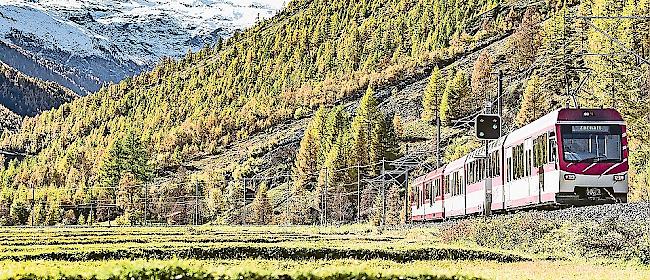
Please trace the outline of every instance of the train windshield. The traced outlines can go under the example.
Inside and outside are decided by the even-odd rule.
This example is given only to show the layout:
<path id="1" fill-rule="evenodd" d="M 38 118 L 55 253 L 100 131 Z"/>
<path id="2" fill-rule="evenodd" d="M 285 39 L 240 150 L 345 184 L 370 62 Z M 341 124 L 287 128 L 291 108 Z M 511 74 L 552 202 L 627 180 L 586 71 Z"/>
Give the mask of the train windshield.
<path id="1" fill-rule="evenodd" d="M 603 162 L 620 162 L 622 159 L 622 149 L 621 145 L 622 131 L 620 126 L 616 125 L 566 125 L 561 127 L 562 135 L 562 142 L 564 160 L 568 162 L 588 162 L 592 163 Z"/>

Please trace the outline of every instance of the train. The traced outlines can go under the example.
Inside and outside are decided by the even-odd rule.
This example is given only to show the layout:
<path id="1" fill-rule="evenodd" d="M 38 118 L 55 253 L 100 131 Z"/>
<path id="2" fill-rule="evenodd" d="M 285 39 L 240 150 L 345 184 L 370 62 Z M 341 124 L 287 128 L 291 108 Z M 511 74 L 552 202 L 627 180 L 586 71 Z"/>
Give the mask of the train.
<path id="1" fill-rule="evenodd" d="M 488 215 L 530 209 L 554 208 L 627 202 L 628 184 L 628 153 L 626 124 L 620 113 L 614 109 L 596 109 L 560 108 L 510 133 L 488 143 L 464 156 L 415 179 L 410 192 L 412 222 L 437 221 L 479 215 Z"/>

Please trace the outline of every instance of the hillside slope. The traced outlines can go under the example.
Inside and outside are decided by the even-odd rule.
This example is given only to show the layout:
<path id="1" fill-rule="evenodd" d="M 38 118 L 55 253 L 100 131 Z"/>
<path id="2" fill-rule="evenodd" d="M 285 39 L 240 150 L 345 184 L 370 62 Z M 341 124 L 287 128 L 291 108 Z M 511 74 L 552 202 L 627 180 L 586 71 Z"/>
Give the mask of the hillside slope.
<path id="1" fill-rule="evenodd" d="M 483 13 L 495 7 L 491 2 L 466 3 L 459 0 L 452 6 L 435 3 L 405 3 L 401 1 L 350 3 L 341 2 L 334 6 L 328 1 L 294 1 L 276 17 L 261 23 L 213 49 L 205 49 L 176 62 L 166 61 L 152 71 L 103 89 L 95 95 L 65 105 L 58 109 L 25 121 L 20 133 L 2 140 L 6 148 L 41 154 L 38 158 L 62 160 L 67 148 L 74 146 L 76 151 L 93 162 L 90 181 L 94 177 L 105 148 L 131 128 L 140 132 L 161 167 L 177 164 L 185 159 L 217 151 L 220 146 L 248 137 L 284 120 L 302 117 L 318 104 L 334 102 L 363 90 L 368 84 L 383 85 L 409 75 L 418 64 L 431 64 L 464 51 L 458 46 L 447 47 L 451 36 L 460 37 L 460 31 L 467 21 L 479 21 L 482 17 L 489 18 L 501 13 Z M 476 38 L 485 37 L 500 31 L 496 29 L 479 33 Z M 41 165 L 46 161 L 37 160 L 29 163 Z M 459 43 L 470 45 L 470 37 Z M 430 28 L 436 20 L 438 28 Z M 60 169 L 61 174 L 69 173 Z"/>
<path id="2" fill-rule="evenodd" d="M 0 104 L 15 113 L 22 116 L 34 116 L 44 111 L 58 107 L 62 104 L 73 100 L 79 96 L 68 89 L 53 82 L 48 82 L 27 76 L 5 64 L 0 61 Z"/>

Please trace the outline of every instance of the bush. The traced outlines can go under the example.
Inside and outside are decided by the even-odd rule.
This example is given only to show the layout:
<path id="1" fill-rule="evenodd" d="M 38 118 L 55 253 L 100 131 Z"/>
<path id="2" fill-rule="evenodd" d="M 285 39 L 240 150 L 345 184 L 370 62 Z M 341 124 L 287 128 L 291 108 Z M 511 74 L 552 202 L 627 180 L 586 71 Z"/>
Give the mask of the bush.
<path id="1" fill-rule="evenodd" d="M 584 257 L 588 258 L 599 257 L 629 260 L 637 259 L 644 263 L 650 263 L 650 221 L 641 215 L 634 219 L 626 219 L 622 218 L 630 215 L 628 211 L 643 209 L 638 205 L 628 204 L 623 206 L 618 205 L 583 208 L 574 208 L 556 211 L 544 212 L 530 212 L 481 218 L 462 220 L 445 223 L 440 226 L 440 238 L 443 243 L 468 243 L 489 248 L 509 250 L 517 250 L 532 253 L 539 253 L 559 257 Z"/>
<path id="2" fill-rule="evenodd" d="M 25 225 L 27 222 L 29 218 L 29 210 L 27 205 L 24 201 L 15 200 L 12 204 L 10 210 L 10 214 L 11 220 L 13 225 Z"/>
<path id="3" fill-rule="evenodd" d="M 74 210 L 71 209 L 66 211 L 63 217 L 63 224 L 66 225 L 74 225 L 77 221 L 74 211 Z"/>

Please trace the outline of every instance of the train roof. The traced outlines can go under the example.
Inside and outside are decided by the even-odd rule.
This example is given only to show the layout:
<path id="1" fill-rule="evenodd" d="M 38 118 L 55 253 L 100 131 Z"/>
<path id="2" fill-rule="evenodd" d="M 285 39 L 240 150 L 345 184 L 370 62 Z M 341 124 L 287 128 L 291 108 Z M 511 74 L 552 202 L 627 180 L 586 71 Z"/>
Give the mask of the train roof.
<path id="1" fill-rule="evenodd" d="M 468 158 L 468 154 L 464 156 L 451 162 L 445 166 L 444 173 L 447 174 L 464 166 L 467 158 Z"/>
<path id="2" fill-rule="evenodd" d="M 568 123 L 601 122 L 605 121 L 618 122 L 623 122 L 623 119 L 619 112 L 614 109 L 585 109 L 563 108 L 551 112 L 548 114 L 506 135 L 504 145 L 509 146 L 519 143 L 528 138 L 538 133 L 549 129 L 557 124 Z"/>
<path id="3" fill-rule="evenodd" d="M 430 172 L 415 179 L 414 183 L 417 184 L 419 184 L 425 181 L 430 180 L 434 178 L 443 174 L 445 167 L 445 165 L 442 165 L 442 166 Z"/>

